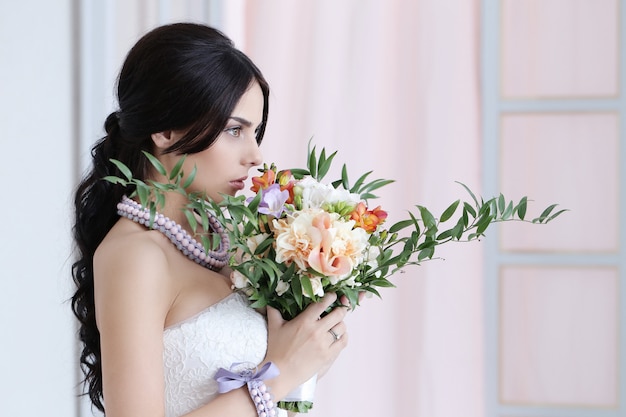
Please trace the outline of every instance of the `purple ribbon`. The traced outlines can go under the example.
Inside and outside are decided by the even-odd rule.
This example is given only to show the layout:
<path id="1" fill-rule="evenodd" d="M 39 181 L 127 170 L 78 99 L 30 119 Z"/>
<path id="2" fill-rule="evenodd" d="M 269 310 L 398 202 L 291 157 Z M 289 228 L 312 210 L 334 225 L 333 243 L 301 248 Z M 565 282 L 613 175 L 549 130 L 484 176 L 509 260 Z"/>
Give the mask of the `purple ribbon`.
<path id="1" fill-rule="evenodd" d="M 217 372 L 214 378 L 218 384 L 218 389 L 219 393 L 225 393 L 238 388 L 252 381 L 260 381 L 273 378 L 280 374 L 278 367 L 271 362 L 267 362 L 261 369 L 256 372 L 253 372 L 257 369 L 245 369 L 241 372 L 237 373 L 221 368 Z M 231 369 L 242 364 L 240 363 L 234 363 L 231 367 Z"/>

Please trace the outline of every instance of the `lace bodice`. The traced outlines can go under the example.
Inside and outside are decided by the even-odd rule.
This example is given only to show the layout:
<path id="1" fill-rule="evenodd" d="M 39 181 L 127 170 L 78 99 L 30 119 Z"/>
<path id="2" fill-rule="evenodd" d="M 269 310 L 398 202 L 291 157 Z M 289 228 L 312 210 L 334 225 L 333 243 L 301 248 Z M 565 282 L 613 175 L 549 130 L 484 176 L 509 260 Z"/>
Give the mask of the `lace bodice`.
<path id="1" fill-rule="evenodd" d="M 250 362 L 257 365 L 264 358 L 267 347 L 267 326 L 264 317 L 249 307 L 245 295 L 234 293 L 191 318 L 165 329 L 164 334 L 164 360 L 166 417 L 177 417 L 189 412 L 207 403 L 217 395 L 217 384 L 212 377 L 220 367 L 228 368 L 235 362 Z"/>

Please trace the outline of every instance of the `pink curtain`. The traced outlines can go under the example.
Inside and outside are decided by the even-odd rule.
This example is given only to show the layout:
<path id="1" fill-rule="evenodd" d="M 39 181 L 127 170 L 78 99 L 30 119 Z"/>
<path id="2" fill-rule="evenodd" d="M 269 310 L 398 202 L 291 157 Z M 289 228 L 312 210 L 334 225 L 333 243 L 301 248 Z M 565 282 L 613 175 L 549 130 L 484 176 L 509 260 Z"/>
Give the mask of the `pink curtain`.
<path id="1" fill-rule="evenodd" d="M 263 149 L 265 159 L 285 168 L 304 165 L 308 140 L 329 150 L 338 150 L 336 173 L 345 161 L 353 178 L 373 168 L 372 178 L 389 178 L 397 181 L 380 192 L 380 204 L 391 213 L 390 223 L 403 217 L 418 204 L 426 205 L 438 215 L 455 199 L 469 197 L 455 181 L 461 181 L 480 194 L 480 139 L 478 81 L 478 5 L 476 0 L 397 0 L 391 1 L 357 0 L 279 1 L 245 2 L 246 19 L 239 22 L 245 33 L 241 46 L 261 68 L 272 86 L 270 121 Z M 482 247 L 476 243 L 452 244 L 438 252 L 446 261 L 434 260 L 394 277 L 397 288 L 383 291 L 383 299 L 371 298 L 349 316 L 350 344 L 326 377 L 319 382 L 316 407 L 311 417 L 363 416 L 478 417 L 484 416 L 483 313 Z"/>

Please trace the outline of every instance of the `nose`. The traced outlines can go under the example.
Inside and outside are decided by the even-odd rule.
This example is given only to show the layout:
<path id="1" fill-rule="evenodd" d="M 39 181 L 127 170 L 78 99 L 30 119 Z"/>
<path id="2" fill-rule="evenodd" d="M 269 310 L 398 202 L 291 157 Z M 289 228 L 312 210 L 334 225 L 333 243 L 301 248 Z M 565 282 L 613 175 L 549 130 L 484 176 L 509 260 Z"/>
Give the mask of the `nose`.
<path id="1" fill-rule="evenodd" d="M 259 165 L 263 162 L 263 157 L 258 144 L 254 139 L 248 148 L 248 152 L 247 152 L 245 164 L 249 166 L 249 167 L 253 167 Z"/>

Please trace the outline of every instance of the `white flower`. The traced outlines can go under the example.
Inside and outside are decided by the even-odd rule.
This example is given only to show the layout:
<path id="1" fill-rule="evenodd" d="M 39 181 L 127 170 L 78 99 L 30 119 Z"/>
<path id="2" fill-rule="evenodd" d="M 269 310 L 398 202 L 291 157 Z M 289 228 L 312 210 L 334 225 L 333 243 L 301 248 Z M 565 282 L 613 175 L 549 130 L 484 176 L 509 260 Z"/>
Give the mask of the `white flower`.
<path id="1" fill-rule="evenodd" d="M 303 276 L 302 279 L 309 279 L 313 290 L 313 294 L 322 297 L 324 296 L 324 289 L 320 277 L 311 277 Z M 310 298 L 310 296 L 306 291 L 302 291 L 304 295 Z"/>
<path id="2" fill-rule="evenodd" d="M 296 186 L 302 198 L 302 209 L 313 208 L 320 208 L 325 204 L 330 204 L 342 202 L 349 203 L 356 205 L 360 200 L 359 196 L 348 191 L 342 188 L 337 189 L 330 184 L 323 184 L 310 177 L 304 177 Z"/>
<path id="3" fill-rule="evenodd" d="M 230 276 L 232 284 L 233 289 L 243 289 L 249 286 L 249 282 L 247 278 L 242 274 L 238 271 L 233 271 Z"/>
<path id="4" fill-rule="evenodd" d="M 254 253 L 259 245 L 269 237 L 270 235 L 266 233 L 262 233 L 260 234 L 248 237 L 246 241 L 246 243 L 252 254 L 253 253 Z"/>
<path id="5" fill-rule="evenodd" d="M 370 246 L 366 252 L 366 263 L 373 268 L 374 268 L 378 267 L 378 263 L 377 258 L 381 253 L 380 247 L 376 246 Z"/>
<path id="6" fill-rule="evenodd" d="M 309 266 L 307 262 L 308 257 L 312 249 L 311 237 L 309 231 L 312 219 L 320 210 L 307 210 L 298 212 L 296 217 L 289 217 L 285 219 L 273 220 L 274 231 L 276 238 L 275 242 L 276 248 L 276 262 L 290 264 L 292 261 L 296 263 L 300 271 L 306 271 Z"/>
<path id="7" fill-rule="evenodd" d="M 276 287 L 276 290 L 275 290 L 278 296 L 282 296 L 289 288 L 289 283 L 279 280 Z"/>

